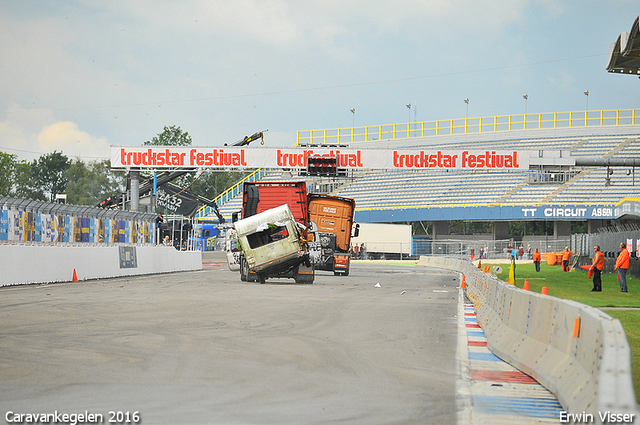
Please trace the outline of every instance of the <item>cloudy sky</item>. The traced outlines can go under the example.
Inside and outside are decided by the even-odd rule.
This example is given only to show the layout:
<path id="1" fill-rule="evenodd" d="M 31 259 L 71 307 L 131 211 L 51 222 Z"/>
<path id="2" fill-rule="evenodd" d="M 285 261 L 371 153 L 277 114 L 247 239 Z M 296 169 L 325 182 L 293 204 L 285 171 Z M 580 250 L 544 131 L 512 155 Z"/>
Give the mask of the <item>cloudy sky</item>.
<path id="1" fill-rule="evenodd" d="M 221 146 L 267 128 L 266 145 L 291 146 L 300 130 L 359 126 L 466 117 L 467 105 L 469 117 L 524 113 L 524 93 L 528 94 L 527 109 L 529 113 L 585 110 L 587 89 L 590 109 L 627 109 L 640 107 L 640 81 L 634 76 L 606 73 L 609 43 L 628 30 L 640 11 L 638 0 L 519 0 L 499 1 L 477 0 L 227 0 L 139 0 L 135 1 L 73 0 L 66 1 L 0 0 L 0 150 L 29 160 L 55 150 L 87 160 L 109 158 L 109 145 L 140 145 L 162 131 L 164 126 L 178 125 L 192 136 L 195 146 Z"/>

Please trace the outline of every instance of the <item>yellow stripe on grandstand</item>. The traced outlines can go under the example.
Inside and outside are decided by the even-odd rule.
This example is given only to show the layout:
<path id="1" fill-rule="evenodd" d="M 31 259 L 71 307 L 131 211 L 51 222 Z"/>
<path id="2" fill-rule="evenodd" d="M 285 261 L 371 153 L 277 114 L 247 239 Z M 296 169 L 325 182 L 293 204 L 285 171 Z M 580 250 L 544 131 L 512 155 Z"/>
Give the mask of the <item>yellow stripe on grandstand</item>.
<path id="1" fill-rule="evenodd" d="M 631 201 L 640 202 L 640 198 L 634 197 L 626 197 L 622 199 L 613 205 L 618 206 L 621 204 L 626 201 Z"/>
<path id="2" fill-rule="evenodd" d="M 264 169 L 257 169 L 252 173 L 247 176 L 214 198 L 213 201 L 220 207 L 225 203 L 227 198 L 235 196 L 238 194 L 244 182 L 248 181 L 252 181 L 256 180 L 260 178 L 262 173 L 264 173 Z M 199 219 L 205 219 L 205 210 L 210 207 L 204 206 L 198 209 L 195 216 Z M 206 217 L 206 218 L 217 219 L 217 216 Z"/>

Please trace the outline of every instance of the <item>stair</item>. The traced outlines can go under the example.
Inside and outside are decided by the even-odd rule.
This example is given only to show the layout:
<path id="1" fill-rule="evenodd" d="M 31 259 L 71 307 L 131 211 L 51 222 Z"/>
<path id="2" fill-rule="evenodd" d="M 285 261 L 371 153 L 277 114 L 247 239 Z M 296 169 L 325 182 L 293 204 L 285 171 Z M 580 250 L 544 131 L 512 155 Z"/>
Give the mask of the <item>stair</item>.
<path id="1" fill-rule="evenodd" d="M 582 173 L 583 172 L 579 172 L 567 181 L 552 192 L 540 201 L 540 203 L 547 203 L 563 190 L 568 187 L 575 183 L 580 177 Z"/>

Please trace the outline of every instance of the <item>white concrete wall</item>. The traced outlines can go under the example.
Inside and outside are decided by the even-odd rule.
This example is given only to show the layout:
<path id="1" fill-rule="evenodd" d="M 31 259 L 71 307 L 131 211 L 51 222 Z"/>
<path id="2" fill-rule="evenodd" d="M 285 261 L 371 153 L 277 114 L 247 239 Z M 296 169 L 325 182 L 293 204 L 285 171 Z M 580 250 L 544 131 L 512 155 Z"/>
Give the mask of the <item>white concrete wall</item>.
<path id="1" fill-rule="evenodd" d="M 118 246 L 68 246 L 14 245 L 0 245 L 0 286 L 35 283 L 67 282 L 72 280 L 74 268 L 79 280 L 182 271 L 202 269 L 202 253 L 197 251 L 178 251 L 171 247 L 155 246 L 136 246 L 137 268 L 120 268 L 119 253 Z"/>
<path id="2" fill-rule="evenodd" d="M 596 308 L 571 301 L 522 290 L 480 270 L 470 262 L 447 258 L 422 256 L 418 265 L 442 268 L 462 273 L 466 279 L 466 294 L 474 303 L 478 322 L 484 331 L 490 350 L 499 357 L 531 376 L 555 394 L 562 405 L 568 412 L 578 414 L 584 411 L 593 415 L 596 423 L 600 423 L 598 412 L 625 413 L 639 415 L 632 381 L 630 349 L 621 323 Z M 574 337 L 575 319 L 579 319 L 579 335 Z"/>

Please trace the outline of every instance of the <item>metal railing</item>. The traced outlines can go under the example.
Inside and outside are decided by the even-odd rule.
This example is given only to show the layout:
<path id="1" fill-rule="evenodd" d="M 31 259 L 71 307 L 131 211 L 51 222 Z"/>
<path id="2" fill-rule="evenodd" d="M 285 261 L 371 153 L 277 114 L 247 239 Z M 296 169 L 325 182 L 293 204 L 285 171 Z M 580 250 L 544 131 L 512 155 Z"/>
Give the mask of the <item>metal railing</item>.
<path id="1" fill-rule="evenodd" d="M 266 174 L 267 170 L 262 168 L 255 171 L 224 191 L 213 199 L 213 200 L 219 208 L 242 192 L 244 182 L 252 182 L 260 180 Z M 203 219 L 208 217 L 213 219 L 217 219 L 217 217 L 213 212 L 209 206 L 204 206 L 197 210 L 195 217 L 198 219 Z"/>
<path id="2" fill-rule="evenodd" d="M 453 119 L 354 127 L 310 130 L 301 130 L 297 132 L 297 144 L 336 144 L 405 138 L 462 134 L 467 134 L 519 130 L 567 128 L 576 127 L 596 127 L 614 125 L 633 125 L 640 124 L 640 109 L 621 109 L 619 110 L 600 110 L 536 113 Z"/>

